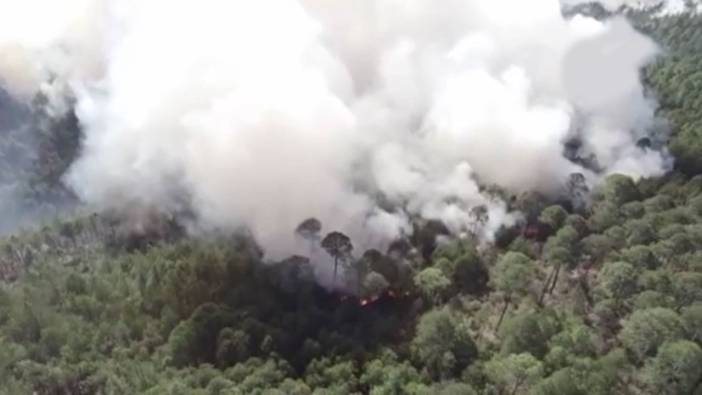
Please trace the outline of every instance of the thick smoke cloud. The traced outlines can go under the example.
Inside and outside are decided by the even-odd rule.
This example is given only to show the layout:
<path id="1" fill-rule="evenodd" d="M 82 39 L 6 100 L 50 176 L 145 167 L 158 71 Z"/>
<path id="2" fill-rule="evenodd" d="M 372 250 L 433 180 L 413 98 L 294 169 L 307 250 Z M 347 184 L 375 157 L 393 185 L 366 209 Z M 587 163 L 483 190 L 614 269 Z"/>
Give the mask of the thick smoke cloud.
<path id="1" fill-rule="evenodd" d="M 635 146 L 653 125 L 653 107 L 639 83 L 639 69 L 657 53 L 654 44 L 620 19 L 601 22 L 579 16 L 565 20 L 558 0 L 483 0 L 365 0 L 343 1 L 311 0 L 112 0 L 1 0 L 0 9 L 0 76 L 5 86 L 21 98 L 41 91 L 72 95 L 85 136 L 81 156 L 66 179 L 83 201 L 99 209 L 193 211 L 197 228 L 248 228 L 272 257 L 294 252 L 301 245 L 291 231 L 306 217 L 320 218 L 326 231 L 337 229 L 348 232 L 360 247 L 381 245 L 409 229 L 410 218 L 442 219 L 455 233 L 473 229 L 472 206 L 487 205 L 490 220 L 479 231 L 487 238 L 500 224 L 512 222 L 517 214 L 507 212 L 506 205 L 481 192 L 479 185 L 496 184 L 514 193 L 532 190 L 555 195 L 573 172 L 583 173 L 591 184 L 614 171 L 638 176 L 657 174 L 666 168 L 663 154 Z M 575 138 L 583 141 L 579 156 L 597 156 L 597 170 L 583 167 L 564 157 L 564 142 Z"/>

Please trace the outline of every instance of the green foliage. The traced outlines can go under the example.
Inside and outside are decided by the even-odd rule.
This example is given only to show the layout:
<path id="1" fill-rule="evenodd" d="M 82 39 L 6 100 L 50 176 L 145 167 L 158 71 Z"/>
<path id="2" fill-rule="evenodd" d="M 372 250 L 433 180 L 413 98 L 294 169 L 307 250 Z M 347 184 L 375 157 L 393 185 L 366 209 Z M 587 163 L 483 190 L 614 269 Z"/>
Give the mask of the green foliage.
<path id="1" fill-rule="evenodd" d="M 637 272 L 631 264 L 624 262 L 617 262 L 605 264 L 604 268 L 600 274 L 600 284 L 609 297 L 619 300 L 623 300 L 633 295 L 637 290 Z"/>
<path id="2" fill-rule="evenodd" d="M 374 297 L 378 295 L 387 289 L 390 285 L 383 275 L 373 271 L 367 274 L 363 282 L 362 291 L 362 295 L 365 297 Z M 447 286 L 451 284 L 449 283 Z"/>
<path id="3" fill-rule="evenodd" d="M 592 226 L 598 209 L 584 216 L 566 215 L 553 205 L 540 220 L 555 216 L 559 225 L 544 243 L 522 236 L 513 241 L 509 251 L 489 244 L 478 248 L 471 238 L 441 242 L 426 261 L 407 252 L 393 255 L 371 250 L 354 260 L 348 248 L 337 258 L 344 268 L 339 274 L 359 297 L 329 293 L 316 284 L 309 258 L 295 256 L 282 262 L 263 264 L 260 251 L 248 239 L 167 239 L 140 249 L 127 249 L 127 238 L 114 238 L 104 221 L 80 219 L 8 240 L 0 252 L 0 263 L 32 256 L 32 268 L 21 273 L 19 282 L 0 291 L 0 362 L 3 384 L 16 392 L 69 393 L 76 388 L 92 388 L 96 393 L 337 394 L 448 394 L 505 392 L 547 394 L 624 394 L 625 384 L 656 392 L 669 376 L 683 387 L 688 367 L 671 367 L 669 344 L 684 344 L 671 349 L 692 361 L 697 354 L 691 342 L 700 342 L 702 270 L 698 248 L 702 247 L 702 224 L 687 195 L 700 196 L 692 183 L 675 181 L 644 186 L 640 198 L 623 204 L 614 222 L 602 217 L 607 226 Z M 595 205 L 609 205 L 627 184 Z M 319 244 L 314 226 L 305 241 Z M 666 198 L 653 199 L 665 186 Z M 606 351 L 619 344 L 626 350 Z"/>
<path id="4" fill-rule="evenodd" d="M 316 285 L 306 260 L 291 260 L 277 264 L 264 265 L 256 248 L 241 239 L 203 240 L 193 239 L 163 243 L 141 251 L 112 250 L 116 245 L 95 244 L 91 227 L 71 233 L 71 238 L 92 241 L 80 246 L 67 242 L 66 232 L 50 229 L 13 242 L 35 252 L 33 266 L 21 279 L 21 286 L 4 288 L 0 295 L 0 308 L 5 318 L 0 321 L 0 338 L 3 344 L 0 362 L 7 388 L 19 388 L 20 393 L 69 393 L 78 393 L 71 388 L 96 388 L 94 393 L 191 393 L 224 387 L 232 393 L 253 393 L 267 388 L 271 391 L 311 393 L 307 385 L 299 382 L 293 372 L 303 372 L 308 364 L 323 353 L 360 361 L 382 342 L 409 340 L 397 327 L 406 313 L 407 300 L 392 301 L 398 308 L 389 311 L 371 306 L 364 308 L 352 300 L 344 301 Z M 218 384 L 200 376 L 209 371 L 223 370 L 237 372 L 245 368 L 248 374 L 228 374 Z M 61 254 L 70 254 L 78 259 L 65 264 Z M 47 251 L 36 249 L 35 239 L 42 239 Z M 276 363 L 255 364 L 259 357 Z M 84 361 L 91 361 L 90 369 L 83 369 Z"/>
<path id="5" fill-rule="evenodd" d="M 605 181 L 602 191 L 603 198 L 607 201 L 619 207 L 627 203 L 640 199 L 640 194 L 634 181 L 629 177 L 619 174 L 615 174 L 608 177 Z"/>
<path id="6" fill-rule="evenodd" d="M 354 364 L 350 361 L 336 362 L 325 358 L 320 360 L 314 360 L 308 366 L 306 372 L 306 384 L 312 388 L 321 388 L 326 389 L 325 393 L 338 394 L 351 393 L 357 386 L 357 381 Z"/>
<path id="7" fill-rule="evenodd" d="M 637 360 L 642 361 L 648 356 L 654 355 L 660 346 L 667 341 L 674 341 L 683 338 L 684 334 L 684 323 L 680 316 L 673 310 L 662 308 L 652 308 L 650 309 L 634 311 L 630 317 L 623 323 L 619 338 L 623 345 Z"/>
<path id="8" fill-rule="evenodd" d="M 533 356 L 527 353 L 511 354 L 505 357 L 496 358 L 488 362 L 486 366 L 486 372 L 489 378 L 500 388 L 502 392 L 511 394 L 522 393 L 527 393 L 528 388 L 535 384 L 543 375 L 543 370 L 542 363 Z"/>
<path id="9" fill-rule="evenodd" d="M 674 274 L 672 281 L 673 293 L 678 307 L 688 306 L 689 305 L 698 302 L 702 302 L 702 273 L 692 272 L 682 272 Z"/>
<path id="10" fill-rule="evenodd" d="M 452 278 L 454 284 L 462 291 L 471 294 L 478 295 L 483 293 L 487 290 L 487 286 L 489 279 L 489 272 L 478 252 L 473 246 L 464 252 L 455 262 Z"/>
<path id="11" fill-rule="evenodd" d="M 655 270 L 659 268 L 661 263 L 655 255 L 653 251 L 649 246 L 643 245 L 636 245 L 634 246 L 620 251 L 619 255 L 622 260 L 629 263 L 638 270 Z"/>
<path id="12" fill-rule="evenodd" d="M 556 205 L 545 208 L 542 212 L 539 217 L 539 221 L 547 225 L 554 230 L 558 230 L 564 223 L 568 215 L 568 214 L 563 207 Z"/>
<path id="13" fill-rule="evenodd" d="M 211 235 L 204 238 L 189 237 L 173 218 L 153 218 L 145 233 L 132 234 L 117 217 L 91 215 L 59 220 L 40 229 L 16 233 L 0 243 L 0 394 L 290 394 L 294 395 L 345 394 L 536 394 L 545 395 L 674 394 L 699 392 L 702 361 L 702 195 L 702 130 L 700 14 L 654 18 L 629 13 L 640 29 L 653 35 L 665 52 L 642 75 L 660 102 L 659 114 L 670 121 L 670 149 L 676 156 L 676 170 L 666 175 L 635 180 L 615 174 L 596 186 L 592 201 L 583 196 L 584 177 L 573 177 L 564 188 L 565 203 L 531 191 L 513 196 L 485 185 L 485 193 L 497 196 L 523 215 L 524 223 L 500 228 L 493 243 L 470 236 L 455 239 L 439 220 L 412 220 L 412 233 L 394 242 L 386 252 L 371 250 L 355 254 L 350 238 L 336 231 L 323 236 L 321 222 L 311 217 L 292 230 L 309 254 L 271 263 L 250 238 L 240 235 Z M 16 164 L 1 160 L 6 147 L 0 147 L 0 180 L 15 182 L 27 197 L 26 207 L 38 205 L 50 194 L 62 195 L 59 181 L 75 154 L 78 130 L 68 119 L 43 126 L 41 141 L 48 151 L 37 156 L 24 146 L 18 156 L 37 165 L 24 174 L 10 175 Z M 320 251 L 326 251 L 335 273 L 331 292 L 315 282 Z M 469 208 L 474 224 L 487 221 L 485 206 Z M 656 129 L 650 138 L 652 147 L 665 145 Z"/>
<path id="14" fill-rule="evenodd" d="M 412 351 L 416 358 L 426 367 L 433 377 L 452 377 L 470 364 L 477 356 L 478 352 L 477 347 L 472 338 L 467 322 L 464 322 L 462 317 L 458 316 L 447 309 L 443 308 L 429 311 L 421 317 L 417 325 L 415 336 L 411 344 Z"/>
<path id="15" fill-rule="evenodd" d="M 506 321 L 500 332 L 500 337 L 502 340 L 502 354 L 509 354 L 528 353 L 539 358 L 543 358 L 548 351 L 549 345 L 549 340 L 560 331 L 560 323 L 555 315 L 550 311 L 527 311 L 519 313 Z"/>
<path id="16" fill-rule="evenodd" d="M 500 258 L 494 268 L 491 278 L 492 283 L 495 289 L 505 294 L 508 299 L 516 295 L 526 294 L 528 290 L 535 273 L 535 268 L 533 262 L 526 255 L 514 252 L 508 252 Z"/>
<path id="17" fill-rule="evenodd" d="M 558 370 L 542 381 L 535 387 L 532 393 L 540 395 L 614 395 L 625 393 L 626 389 L 622 382 L 622 376 L 626 371 L 627 361 L 622 350 L 614 350 L 608 354 L 596 360 L 588 358 L 582 358 L 574 360 L 572 366 Z"/>
<path id="18" fill-rule="evenodd" d="M 221 330 L 218 335 L 216 343 L 216 357 L 217 365 L 224 367 L 233 365 L 239 362 L 245 362 L 251 356 L 252 340 L 250 335 L 246 332 L 242 330 L 235 330 L 228 327 Z"/>
<path id="19" fill-rule="evenodd" d="M 553 264 L 571 266 L 576 262 L 579 250 L 578 242 L 580 238 L 578 232 L 573 226 L 567 225 L 559 230 L 556 234 L 548 239 L 544 247 L 543 254 L 544 258 Z"/>
<path id="20" fill-rule="evenodd" d="M 353 246 L 349 237 L 339 232 L 331 232 L 322 240 L 321 245 L 333 259 L 334 267 L 334 282 L 336 282 L 339 261 L 344 262 L 350 258 L 353 250 Z"/>
<path id="21" fill-rule="evenodd" d="M 691 340 L 698 342 L 702 342 L 702 303 L 696 303 L 692 305 L 687 307 L 682 310 L 682 317 L 685 328 L 687 333 L 687 337 Z"/>
<path id="22" fill-rule="evenodd" d="M 417 394 L 422 395 L 428 395 L 432 394 L 443 395 L 477 395 L 478 393 L 470 385 L 465 383 L 451 382 L 444 382 L 435 384 L 430 387 L 416 391 Z"/>
<path id="23" fill-rule="evenodd" d="M 695 115 L 702 113 L 702 102 L 698 98 L 697 89 L 700 77 L 699 71 L 702 60 L 700 53 L 700 38 L 699 34 L 702 17 L 685 13 L 678 16 L 670 16 L 663 18 L 642 18 L 640 23 L 642 29 L 651 34 L 660 41 L 669 55 L 662 58 L 646 71 L 646 80 L 656 90 L 660 106 L 660 111 L 670 120 L 674 134 L 669 146 L 676 158 L 678 167 L 691 174 L 701 171 L 700 162 L 701 143 L 699 118 Z"/>
<path id="24" fill-rule="evenodd" d="M 684 340 L 664 344 L 656 356 L 647 362 L 643 372 L 643 380 L 651 389 L 654 393 L 671 395 L 692 393 L 699 385 L 702 374 L 702 350 L 698 344 Z"/>
<path id="25" fill-rule="evenodd" d="M 603 232 L 612 227 L 622 222 L 621 211 L 617 205 L 608 201 L 600 201 L 593 206 L 591 215 L 588 219 L 588 227 L 597 232 Z"/>
<path id="26" fill-rule="evenodd" d="M 594 330 L 588 326 L 581 323 L 573 322 L 566 325 L 562 331 L 550 339 L 549 346 L 552 350 L 559 347 L 567 352 L 568 358 L 579 357 L 594 357 L 597 353 L 596 344 L 595 342 L 597 338 Z"/>
<path id="27" fill-rule="evenodd" d="M 616 246 L 613 240 L 608 236 L 601 234 L 593 234 L 584 238 L 581 242 L 581 247 L 584 253 L 592 260 L 598 263 L 605 259 L 615 248 Z"/>
<path id="28" fill-rule="evenodd" d="M 432 267 L 423 270 L 415 275 L 415 284 L 426 297 L 436 303 L 438 303 L 441 299 L 443 294 L 448 290 L 451 285 L 451 282 L 440 269 Z"/>
<path id="29" fill-rule="evenodd" d="M 364 366 L 364 372 L 361 376 L 360 380 L 360 384 L 370 389 L 369 393 L 374 395 L 416 393 L 419 389 L 426 388 L 425 383 L 426 381 L 414 367 L 407 362 L 400 362 L 398 356 L 391 351 L 386 351 L 377 358 L 370 361 Z"/>

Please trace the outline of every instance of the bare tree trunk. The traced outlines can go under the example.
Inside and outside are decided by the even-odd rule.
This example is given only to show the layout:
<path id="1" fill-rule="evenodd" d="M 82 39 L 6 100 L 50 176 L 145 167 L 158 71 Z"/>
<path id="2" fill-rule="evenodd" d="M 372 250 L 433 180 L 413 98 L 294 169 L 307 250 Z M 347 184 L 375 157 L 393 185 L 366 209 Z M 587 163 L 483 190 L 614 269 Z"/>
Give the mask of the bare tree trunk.
<path id="1" fill-rule="evenodd" d="M 497 332 L 499 329 L 502 323 L 506 313 L 510 304 L 510 300 L 506 298 L 504 306 L 501 312 L 500 317 L 496 326 L 495 331 Z"/>
<path id="2" fill-rule="evenodd" d="M 333 281 L 333 285 L 336 285 L 337 272 L 338 262 L 338 257 L 335 256 L 334 261 L 334 268 Z"/>
<path id="3" fill-rule="evenodd" d="M 549 274 L 549 275 L 542 288 L 542 289 L 538 302 L 539 306 L 543 306 L 543 301 L 545 297 L 545 295 L 548 291 L 554 274 L 555 272 L 555 267 Z"/>
<path id="4" fill-rule="evenodd" d="M 17 261 L 20 265 L 24 266 L 24 260 L 22 252 L 17 248 L 13 248 L 13 252 L 15 256 Z"/>
<path id="5" fill-rule="evenodd" d="M 588 271 L 585 271 L 585 273 L 579 276 L 578 279 L 578 284 L 580 287 L 585 297 L 589 307 L 592 308 L 594 302 L 590 293 L 590 289 L 588 281 Z"/>
<path id="6" fill-rule="evenodd" d="M 561 267 L 561 265 L 557 265 L 559 266 L 556 266 L 553 281 L 549 290 L 549 294 L 552 294 L 556 286 L 560 271 Z"/>
<path id="7" fill-rule="evenodd" d="M 362 270 L 358 269 L 357 272 L 357 295 L 360 299 L 361 298 L 362 282 L 364 276 Z"/>
<path id="8" fill-rule="evenodd" d="M 512 390 L 510 394 L 511 395 L 515 395 L 518 389 L 521 385 L 523 381 L 524 380 L 518 380 L 515 384 L 515 385 Z"/>

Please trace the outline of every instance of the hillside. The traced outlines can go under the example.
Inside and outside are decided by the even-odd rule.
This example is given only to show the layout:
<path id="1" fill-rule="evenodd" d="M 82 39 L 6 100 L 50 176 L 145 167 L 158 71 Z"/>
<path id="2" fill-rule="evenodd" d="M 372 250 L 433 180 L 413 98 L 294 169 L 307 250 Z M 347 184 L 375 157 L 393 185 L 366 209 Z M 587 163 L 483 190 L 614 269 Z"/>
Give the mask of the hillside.
<path id="1" fill-rule="evenodd" d="M 273 263 L 247 232 L 192 235 L 174 218 L 155 214 L 148 227 L 136 231 L 119 215 L 73 211 L 46 225 L 14 232 L 0 242 L 0 395 L 177 394 L 224 395 L 441 394 L 539 395 L 702 394 L 702 15 L 687 14 L 654 18 L 631 14 L 637 28 L 651 35 L 666 52 L 641 75 L 659 101 L 657 115 L 667 120 L 670 138 L 664 141 L 677 162 L 667 175 L 636 180 L 620 175 L 609 176 L 586 205 L 527 193 L 506 198 L 510 208 L 524 213 L 526 220 L 499 229 L 494 242 L 483 243 L 475 233 L 451 238 L 441 222 L 415 219 L 411 236 L 394 241 L 387 250 L 358 250 L 344 234 L 319 232 L 321 225 L 310 220 L 296 230 L 310 244 L 310 250 L 329 255 L 334 264 L 336 292 L 317 283 L 311 259 L 299 255 Z M 0 162 L 5 169 L 27 163 L 22 172 L 0 173 L 0 181 L 14 185 L 13 194 L 29 205 L 72 206 L 75 197 L 60 181 L 77 154 L 80 137 L 73 113 L 60 120 L 32 126 L 31 139 L 42 141 L 35 153 L 25 134 L 0 136 Z M 0 109 L 22 115 L 31 109 L 4 106 Z M 479 208 L 470 212 L 479 220 L 484 213 Z"/>

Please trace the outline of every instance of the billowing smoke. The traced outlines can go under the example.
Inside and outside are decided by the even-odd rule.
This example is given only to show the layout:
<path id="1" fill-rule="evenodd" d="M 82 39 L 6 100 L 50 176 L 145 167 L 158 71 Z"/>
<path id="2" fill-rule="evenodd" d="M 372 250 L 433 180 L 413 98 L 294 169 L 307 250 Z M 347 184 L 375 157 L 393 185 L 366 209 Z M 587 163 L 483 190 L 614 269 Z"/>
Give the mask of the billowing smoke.
<path id="1" fill-rule="evenodd" d="M 303 219 L 317 217 L 326 230 L 343 230 L 360 246 L 381 245 L 409 229 L 410 218 L 440 219 L 455 233 L 474 228 L 473 206 L 486 205 L 489 219 L 478 231 L 488 237 L 499 225 L 515 219 L 504 203 L 481 192 L 480 186 L 495 184 L 513 193 L 533 190 L 556 195 L 572 173 L 583 173 L 590 184 L 615 171 L 637 176 L 657 174 L 666 168 L 662 153 L 636 145 L 654 127 L 653 105 L 639 82 L 639 69 L 656 54 L 656 46 L 619 18 L 603 22 L 580 16 L 564 19 L 559 0 L 359 0 L 339 1 L 315 0 L 0 0 L 0 75 L 4 86 L 21 98 L 48 91 L 58 107 L 64 95 L 73 97 L 84 134 L 82 153 L 65 179 L 84 202 L 98 209 L 131 210 L 154 209 L 170 213 L 192 211 L 198 228 L 247 228 L 273 257 L 292 252 L 300 247 L 292 232 Z M 564 142 L 579 140 L 578 158 L 594 158 L 596 165 L 586 167 L 564 153 Z"/>

